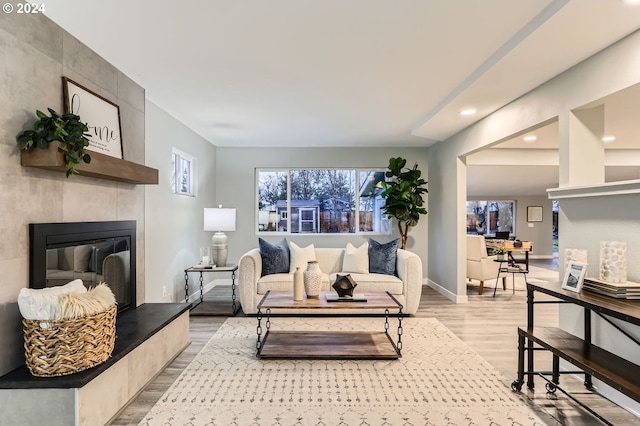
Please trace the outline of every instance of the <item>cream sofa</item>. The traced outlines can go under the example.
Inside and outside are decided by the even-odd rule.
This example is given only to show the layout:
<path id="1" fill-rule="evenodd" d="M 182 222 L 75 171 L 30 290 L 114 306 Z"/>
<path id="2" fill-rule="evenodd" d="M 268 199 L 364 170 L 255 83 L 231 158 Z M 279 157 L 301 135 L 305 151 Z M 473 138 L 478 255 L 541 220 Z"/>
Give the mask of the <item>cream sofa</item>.
<path id="1" fill-rule="evenodd" d="M 403 306 L 403 314 L 413 314 L 418 310 L 422 289 L 422 266 L 421 259 L 415 253 L 400 249 L 397 252 L 396 272 L 397 276 L 373 273 L 364 274 L 354 273 L 349 273 L 357 284 L 356 293 L 376 292 L 389 291 Z M 257 314 L 257 305 L 268 290 L 280 290 L 293 291 L 293 273 L 274 274 L 261 277 L 262 265 L 262 260 L 259 249 L 255 248 L 244 254 L 239 261 L 238 286 L 240 300 L 243 310 L 247 314 Z M 342 266 L 345 248 L 315 248 L 316 259 L 323 274 L 323 281 L 321 291 L 332 291 L 331 286 L 335 281 L 337 273 L 347 274 L 342 271 Z M 355 309 L 353 310 L 341 310 L 340 313 L 385 313 L 382 309 Z M 283 310 L 273 309 L 271 313 L 310 314 L 308 310 L 287 309 Z M 312 312 L 316 314 L 336 314 L 335 310 L 327 310 L 319 309 Z"/>

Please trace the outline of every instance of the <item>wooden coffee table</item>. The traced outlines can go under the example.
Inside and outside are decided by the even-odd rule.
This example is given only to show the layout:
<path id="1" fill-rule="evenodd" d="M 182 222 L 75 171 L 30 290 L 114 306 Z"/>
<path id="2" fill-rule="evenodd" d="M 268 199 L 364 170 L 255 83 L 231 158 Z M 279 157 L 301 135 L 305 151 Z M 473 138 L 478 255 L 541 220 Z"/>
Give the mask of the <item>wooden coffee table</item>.
<path id="1" fill-rule="evenodd" d="M 389 292 L 365 293 L 366 302 L 327 301 L 326 296 L 327 292 L 322 292 L 318 298 L 306 298 L 301 301 L 294 301 L 292 293 L 287 291 L 268 291 L 257 306 L 257 357 L 264 358 L 312 359 L 397 359 L 401 356 L 402 342 L 402 306 Z M 385 310 L 384 323 L 384 331 L 373 332 L 369 331 L 276 331 L 271 329 L 271 310 L 276 308 L 281 309 L 305 309 L 312 313 L 314 309 L 334 309 L 336 315 L 340 315 L 343 309 L 364 309 L 379 308 Z M 391 309 L 395 315 L 397 309 L 398 327 L 396 344 L 388 332 Z M 266 334 L 262 335 L 263 314 L 266 314 Z M 349 316 L 345 316 L 344 320 L 349 322 Z"/>

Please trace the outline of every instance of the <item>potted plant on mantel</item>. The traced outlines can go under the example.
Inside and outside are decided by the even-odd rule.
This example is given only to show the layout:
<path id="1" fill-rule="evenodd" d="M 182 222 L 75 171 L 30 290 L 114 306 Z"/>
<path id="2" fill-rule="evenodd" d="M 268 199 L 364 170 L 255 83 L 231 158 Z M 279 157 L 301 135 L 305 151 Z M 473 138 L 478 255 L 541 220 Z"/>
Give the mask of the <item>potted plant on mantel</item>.
<path id="1" fill-rule="evenodd" d="M 61 114 L 50 108 L 48 109 L 50 116 L 39 110 L 35 111 L 38 118 L 33 126 L 33 130 L 26 130 L 18 134 L 16 138 L 19 145 L 20 150 L 25 151 L 36 148 L 41 149 L 48 149 L 50 144 L 54 142 L 58 143 L 58 150 L 62 151 L 66 168 L 66 174 L 67 178 L 78 173 L 74 166 L 82 161 L 88 164 L 92 160 L 86 149 L 89 145 L 88 133 L 88 128 L 86 124 L 82 122 L 79 116 L 71 113 Z"/>
<path id="2" fill-rule="evenodd" d="M 381 182 L 383 189 L 381 196 L 386 200 L 385 205 L 382 209 L 389 217 L 397 219 L 398 223 L 398 227 L 401 237 L 401 247 L 405 250 L 407 238 L 409 228 L 417 225 L 421 214 L 427 214 L 427 210 L 423 207 L 423 202 L 422 194 L 429 192 L 424 186 L 428 182 L 421 178 L 421 172 L 417 167 L 417 162 L 411 169 L 405 168 L 406 160 L 400 157 L 389 159 L 388 171 L 384 175 L 391 180 Z"/>

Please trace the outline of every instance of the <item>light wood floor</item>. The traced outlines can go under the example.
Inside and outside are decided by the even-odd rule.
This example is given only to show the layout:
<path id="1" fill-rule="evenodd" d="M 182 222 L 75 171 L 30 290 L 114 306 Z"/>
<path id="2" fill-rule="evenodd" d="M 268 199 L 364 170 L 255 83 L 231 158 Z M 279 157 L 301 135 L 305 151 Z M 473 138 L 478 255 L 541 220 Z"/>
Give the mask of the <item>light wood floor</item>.
<path id="1" fill-rule="evenodd" d="M 429 287 L 424 285 L 417 317 L 435 317 L 495 367 L 501 373 L 507 388 L 516 377 L 517 365 L 517 327 L 526 325 L 526 292 L 517 290 L 514 296 L 510 288 L 506 291 L 499 288 L 496 297 L 492 297 L 492 283 L 488 283 L 483 296 L 477 296 L 477 288 L 468 287 L 469 304 L 455 304 Z M 181 354 L 120 413 L 112 425 L 137 425 L 156 402 L 217 330 L 226 318 L 222 317 L 192 317 L 190 321 L 191 345 Z M 534 391 L 524 387 L 520 397 L 535 409 L 543 412 L 550 425 L 601 425 L 600 421 L 558 391 L 555 395 L 546 393 L 543 379 L 537 378 Z M 562 376 L 561 385 L 575 392 L 577 397 L 603 416 L 614 425 L 640 425 L 640 419 L 598 395 L 593 395 L 586 391 L 579 380 L 571 376 Z M 558 309 L 556 304 L 543 304 L 536 307 L 536 326 L 557 326 Z M 551 357 L 539 352 L 536 359 L 536 369 L 551 369 Z M 204 300 L 228 297 L 223 291 L 229 291 L 223 287 L 214 289 Z M 537 266 L 555 268 L 553 263 L 537 261 Z"/>

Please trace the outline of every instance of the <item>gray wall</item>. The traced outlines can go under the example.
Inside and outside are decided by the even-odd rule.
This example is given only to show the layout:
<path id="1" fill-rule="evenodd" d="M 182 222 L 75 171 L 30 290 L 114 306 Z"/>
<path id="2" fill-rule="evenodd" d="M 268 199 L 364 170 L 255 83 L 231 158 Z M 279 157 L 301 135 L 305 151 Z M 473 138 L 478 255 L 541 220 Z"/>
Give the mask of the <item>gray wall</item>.
<path id="1" fill-rule="evenodd" d="M 145 241 L 147 246 L 146 267 L 146 302 L 183 301 L 185 296 L 184 269 L 197 264 L 199 260 L 199 247 L 211 245 L 211 233 L 203 231 L 203 208 L 216 206 L 215 175 L 216 148 L 208 142 L 151 102 L 146 102 L 146 132 L 149 145 L 154 148 L 146 151 L 146 165 L 159 169 L 159 185 L 147 186 L 145 199 L 146 209 L 146 226 Z M 174 147 L 196 158 L 195 197 L 175 194 L 171 193 L 171 155 Z M 191 275 L 189 295 L 200 290 L 197 285 L 196 275 Z M 162 287 L 167 289 L 168 296 L 163 298 Z"/>
<path id="2" fill-rule="evenodd" d="M 425 149 L 403 148 L 234 148 L 218 147 L 216 163 L 216 201 L 224 206 L 237 208 L 237 231 L 226 233 L 229 239 L 229 262 L 237 262 L 243 253 L 257 246 L 258 238 L 254 222 L 256 211 L 255 168 L 284 167 L 317 167 L 321 168 L 344 167 L 356 167 L 387 168 L 389 158 L 399 156 L 405 158 L 410 166 L 417 162 L 423 176 L 427 177 L 427 158 Z M 315 235 L 302 235 L 287 236 L 288 240 L 304 246 L 312 243 L 317 247 L 342 247 L 351 242 L 356 245 L 367 240 L 368 236 L 342 235 Z M 423 273 L 426 277 L 427 263 L 427 218 L 423 216 L 417 226 L 409 231 L 409 239 L 406 247 L 420 256 L 423 263 Z M 379 241 L 388 241 L 399 236 L 395 222 L 392 227 L 394 233 L 390 236 L 373 236 Z M 281 236 L 268 236 L 263 239 L 273 242 L 280 240 Z"/>
<path id="3" fill-rule="evenodd" d="M 0 100 L 0 229 L 0 323 L 0 375 L 24 363 L 22 340 L 21 319 L 16 302 L 20 289 L 28 286 L 28 224 L 35 222 L 60 222 L 116 220 L 137 220 L 137 259 L 138 303 L 144 302 L 144 196 L 144 187 L 78 176 L 67 180 L 64 174 L 21 167 L 15 136 L 35 121 L 35 110 L 50 108 L 63 112 L 62 76 L 67 76 L 119 105 L 125 158 L 138 163 L 145 162 L 144 90 L 139 86 L 43 15 L 22 15 L 1 13 L 0 18 Z"/>

